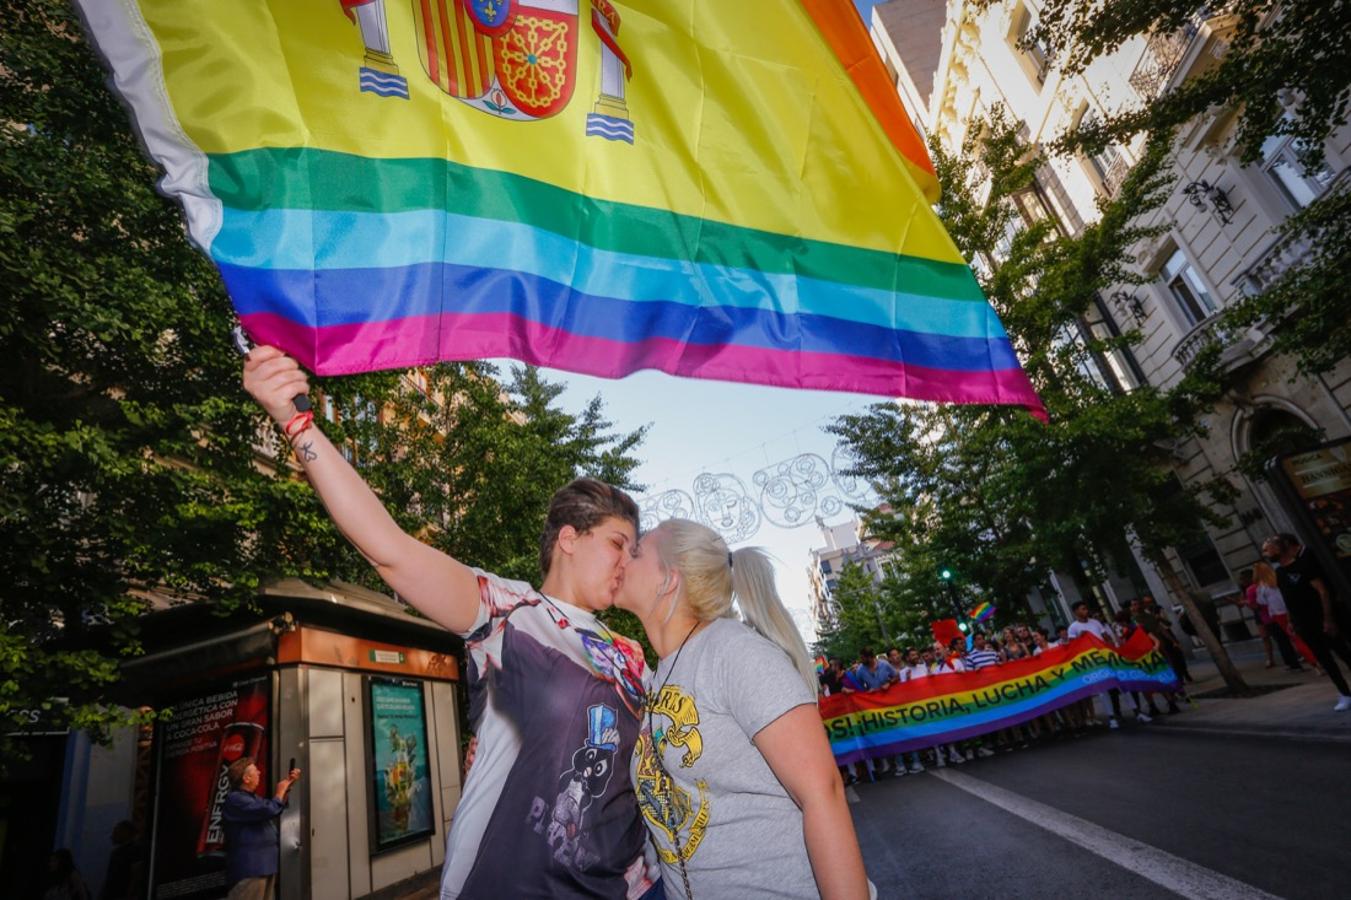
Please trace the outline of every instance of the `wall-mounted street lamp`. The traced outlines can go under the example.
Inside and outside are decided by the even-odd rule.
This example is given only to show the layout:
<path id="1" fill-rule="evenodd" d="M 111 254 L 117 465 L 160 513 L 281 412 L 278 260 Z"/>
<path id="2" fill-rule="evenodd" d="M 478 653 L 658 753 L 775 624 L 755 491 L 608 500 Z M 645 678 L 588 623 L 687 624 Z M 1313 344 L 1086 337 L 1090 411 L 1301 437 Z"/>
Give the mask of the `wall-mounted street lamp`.
<path id="1" fill-rule="evenodd" d="M 1118 310 L 1129 313 L 1137 324 L 1142 326 L 1147 319 L 1148 313 L 1144 306 L 1143 301 L 1135 294 L 1122 290 L 1118 290 L 1110 295 L 1111 300 Z"/>
<path id="2" fill-rule="evenodd" d="M 1204 210 L 1208 208 L 1208 202 L 1224 225 L 1230 224 L 1233 214 L 1233 208 L 1224 190 L 1203 180 L 1189 182 L 1182 190 L 1191 204 L 1199 209 Z"/>

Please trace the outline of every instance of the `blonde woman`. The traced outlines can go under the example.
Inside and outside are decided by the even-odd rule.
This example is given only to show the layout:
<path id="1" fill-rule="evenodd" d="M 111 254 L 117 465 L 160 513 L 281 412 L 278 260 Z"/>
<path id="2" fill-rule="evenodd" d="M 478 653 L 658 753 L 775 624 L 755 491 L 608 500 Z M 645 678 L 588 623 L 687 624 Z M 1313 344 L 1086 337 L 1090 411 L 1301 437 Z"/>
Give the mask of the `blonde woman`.
<path id="1" fill-rule="evenodd" d="M 689 520 L 668 520 L 642 538 L 628 566 L 615 604 L 638 615 L 661 662 L 652 678 L 647 707 L 631 770 L 639 805 L 661 863 L 666 895 L 681 898 L 773 896 L 788 898 L 868 898 L 870 890 L 841 781 L 816 706 L 816 681 L 807 650 L 776 592 L 771 564 L 761 549 L 745 548 L 732 553 L 717 532 Z M 742 618 L 732 609 L 734 596 Z"/>
<path id="2" fill-rule="evenodd" d="M 1266 615 L 1262 625 L 1265 637 L 1276 642 L 1284 663 L 1290 671 L 1303 671 L 1298 656 L 1304 657 L 1316 670 L 1321 670 L 1312 652 L 1304 642 L 1293 630 L 1284 597 L 1279 588 L 1275 570 L 1265 562 L 1258 562 L 1249 570 L 1245 570 L 1240 577 L 1249 581 L 1250 585 L 1245 587 L 1245 601 L 1251 591 L 1251 603 L 1259 612 L 1259 616 Z M 1267 657 L 1270 662 L 1272 652 L 1267 648 Z"/>

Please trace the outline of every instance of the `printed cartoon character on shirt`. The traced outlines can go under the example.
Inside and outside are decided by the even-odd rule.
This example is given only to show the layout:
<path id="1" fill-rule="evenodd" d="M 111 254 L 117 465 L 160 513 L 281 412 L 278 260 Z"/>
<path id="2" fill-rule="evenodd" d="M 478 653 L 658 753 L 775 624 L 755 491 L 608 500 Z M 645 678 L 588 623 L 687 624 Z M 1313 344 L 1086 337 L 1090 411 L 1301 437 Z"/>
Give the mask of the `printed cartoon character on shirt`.
<path id="1" fill-rule="evenodd" d="M 579 864 L 589 852 L 579 846 L 581 834 L 585 833 L 584 822 L 587 811 L 595 800 L 603 794 L 613 774 L 615 754 L 618 748 L 619 734 L 616 725 L 616 710 L 601 703 L 588 707 L 588 735 L 584 744 L 572 755 L 572 769 L 560 775 L 561 789 L 553 804 L 547 839 L 557 861 L 566 865 Z"/>
<path id="2" fill-rule="evenodd" d="M 636 715 L 642 711 L 644 689 L 642 681 L 643 660 L 641 647 L 615 635 L 602 635 L 578 626 L 577 631 L 592 667 L 598 674 L 618 687 L 629 710 Z"/>
<path id="3" fill-rule="evenodd" d="M 659 830 L 665 839 L 656 841 L 658 854 L 665 863 L 674 865 L 679 860 L 689 861 L 703 841 L 711 814 L 707 782 L 700 778 L 694 783 L 699 795 L 697 808 L 689 792 L 678 785 L 659 763 L 656 755 L 670 746 L 684 748 L 677 767 L 685 769 L 692 766 L 703 754 L 703 739 L 698 727 L 699 713 L 693 699 L 676 685 L 665 685 L 657 696 L 648 698 L 656 735 L 646 728 L 640 733 L 635 753 L 638 760 L 635 775 L 638 803 L 644 818 Z"/>

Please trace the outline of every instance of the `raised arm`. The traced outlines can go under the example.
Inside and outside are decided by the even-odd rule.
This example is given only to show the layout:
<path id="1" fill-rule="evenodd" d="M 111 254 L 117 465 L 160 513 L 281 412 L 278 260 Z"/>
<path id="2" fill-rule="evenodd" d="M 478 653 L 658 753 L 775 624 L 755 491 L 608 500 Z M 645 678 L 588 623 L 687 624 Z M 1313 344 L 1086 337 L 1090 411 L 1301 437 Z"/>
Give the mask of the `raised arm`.
<path id="1" fill-rule="evenodd" d="M 823 729 L 816 705 L 804 704 L 790 710 L 755 734 L 753 741 L 776 776 L 802 811 L 805 843 L 817 886 L 823 900 L 867 900 L 870 892 L 856 835 L 845 797 L 843 785 Z"/>
<path id="2" fill-rule="evenodd" d="M 477 579 L 467 566 L 402 531 L 372 490 L 316 425 L 296 436 L 291 443 L 307 477 L 340 531 L 361 552 L 393 590 L 425 615 L 454 632 L 465 632 L 473 625 L 479 606 Z M 308 394 L 308 378 L 295 360 L 272 346 L 255 347 L 244 362 L 244 387 L 277 423 L 284 426 L 295 413 L 291 399 L 298 394 Z"/>

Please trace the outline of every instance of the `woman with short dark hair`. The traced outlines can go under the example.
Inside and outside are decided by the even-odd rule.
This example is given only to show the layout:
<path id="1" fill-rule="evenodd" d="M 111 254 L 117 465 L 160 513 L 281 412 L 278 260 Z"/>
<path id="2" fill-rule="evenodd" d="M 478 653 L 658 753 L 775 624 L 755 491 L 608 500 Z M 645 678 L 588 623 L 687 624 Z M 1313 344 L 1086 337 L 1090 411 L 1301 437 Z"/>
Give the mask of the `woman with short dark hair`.
<path id="1" fill-rule="evenodd" d="M 624 491 L 594 479 L 580 478 L 560 489 L 551 500 L 539 547 L 542 581 L 539 588 L 470 567 L 400 529 L 371 488 L 309 418 L 297 413 L 291 399 L 308 392 L 308 381 L 295 360 L 271 346 L 252 350 L 244 366 L 244 386 L 283 429 L 306 475 L 338 527 L 403 601 L 465 640 L 470 724 L 479 741 L 448 836 L 440 897 L 637 897 L 654 886 L 643 861 L 644 832 L 632 787 L 624 775 L 638 735 L 646 672 L 642 646 L 610 630 L 595 614 L 612 605 L 637 535 L 638 507 Z"/>

